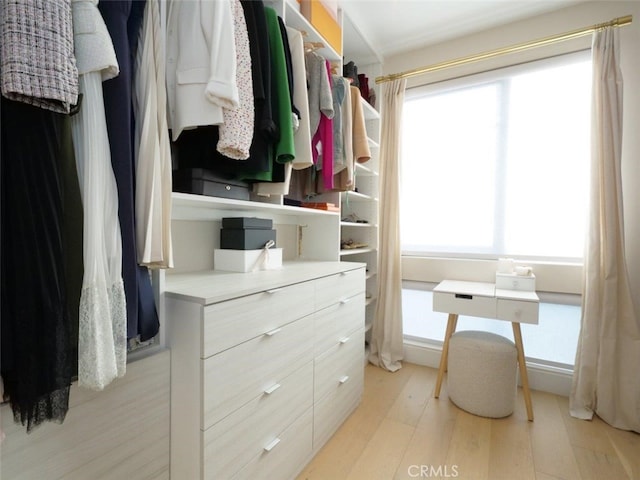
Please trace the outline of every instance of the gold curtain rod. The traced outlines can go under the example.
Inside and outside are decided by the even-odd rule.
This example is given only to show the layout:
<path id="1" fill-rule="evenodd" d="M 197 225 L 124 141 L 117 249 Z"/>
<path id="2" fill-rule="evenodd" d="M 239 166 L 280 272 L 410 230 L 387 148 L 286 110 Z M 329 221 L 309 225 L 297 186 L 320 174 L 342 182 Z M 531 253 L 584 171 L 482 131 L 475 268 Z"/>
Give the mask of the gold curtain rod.
<path id="1" fill-rule="evenodd" d="M 397 73 L 376 77 L 375 82 L 377 84 L 386 82 L 401 78 L 407 78 L 435 71 L 475 62 L 507 54 L 509 54 L 577 38 L 591 34 L 596 31 L 606 27 L 620 27 L 628 25 L 632 23 L 632 15 L 625 16 L 616 18 L 608 22 L 597 24 L 568 32 L 547 37 L 536 40 L 497 49 L 452 60 L 442 62 Z"/>

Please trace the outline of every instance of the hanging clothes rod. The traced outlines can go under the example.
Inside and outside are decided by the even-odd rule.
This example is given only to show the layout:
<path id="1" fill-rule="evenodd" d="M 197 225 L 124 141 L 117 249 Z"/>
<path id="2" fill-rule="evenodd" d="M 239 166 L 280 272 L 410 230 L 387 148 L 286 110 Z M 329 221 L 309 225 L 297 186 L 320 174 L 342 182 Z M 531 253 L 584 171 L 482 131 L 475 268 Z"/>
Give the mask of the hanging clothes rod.
<path id="1" fill-rule="evenodd" d="M 479 61 L 507 54 L 514 53 L 581 37 L 591 34 L 596 31 L 606 27 L 620 27 L 628 25 L 632 23 L 632 15 L 625 16 L 616 18 L 611 21 L 582 28 L 564 33 L 546 37 L 536 40 L 505 47 L 452 60 L 442 62 L 397 73 L 376 77 L 375 84 L 383 83 L 397 79 L 411 77 Z"/>

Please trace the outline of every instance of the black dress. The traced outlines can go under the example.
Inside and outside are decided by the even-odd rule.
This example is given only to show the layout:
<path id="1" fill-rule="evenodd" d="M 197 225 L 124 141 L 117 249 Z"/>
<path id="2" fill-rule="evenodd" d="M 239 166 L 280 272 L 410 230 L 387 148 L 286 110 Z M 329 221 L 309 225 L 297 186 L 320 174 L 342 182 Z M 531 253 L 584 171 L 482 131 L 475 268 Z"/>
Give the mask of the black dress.
<path id="1" fill-rule="evenodd" d="M 123 266 L 122 270 L 127 304 L 127 322 L 128 338 L 134 338 L 139 335 L 142 340 L 150 339 L 158 333 L 159 325 L 148 269 L 137 264 L 134 199 L 135 167 L 133 146 L 134 122 L 132 102 L 132 75 L 138 35 L 142 22 L 146 2 L 141 0 L 104 0 L 97 4 L 113 41 L 120 71 L 118 76 L 103 83 L 106 119 L 111 151 L 112 164 L 116 180 L 119 200 L 119 216 L 122 238 Z"/>
<path id="2" fill-rule="evenodd" d="M 10 402 L 16 420 L 27 426 L 28 431 L 45 420 L 63 422 L 68 408 L 69 389 L 73 372 L 75 342 L 68 309 L 65 267 L 64 186 L 63 164 L 74 164 L 70 119 L 68 115 L 1 98 L 1 255 L 1 371 L 4 384 L 4 399 Z"/>

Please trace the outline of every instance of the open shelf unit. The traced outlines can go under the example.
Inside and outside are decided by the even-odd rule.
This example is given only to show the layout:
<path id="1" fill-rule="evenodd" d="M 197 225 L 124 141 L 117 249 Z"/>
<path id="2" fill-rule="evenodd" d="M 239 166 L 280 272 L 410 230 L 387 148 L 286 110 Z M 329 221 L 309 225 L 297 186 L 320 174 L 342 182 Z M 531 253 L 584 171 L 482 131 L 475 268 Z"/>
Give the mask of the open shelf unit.
<path id="1" fill-rule="evenodd" d="M 341 261 L 354 261 L 366 263 L 367 267 L 366 278 L 367 291 L 366 312 L 366 341 L 369 338 L 377 301 L 378 278 L 377 280 L 379 231 L 378 227 L 379 207 L 379 177 L 378 173 L 379 157 L 380 115 L 368 102 L 362 100 L 366 123 L 368 140 L 371 152 L 371 159 L 363 164 L 355 164 L 355 191 L 342 192 L 340 196 L 341 216 L 340 228 L 342 240 L 352 239 L 357 242 L 367 244 L 366 248 L 340 250 Z M 344 221 L 350 217 L 356 221 Z M 359 224 L 358 220 L 367 221 Z"/>

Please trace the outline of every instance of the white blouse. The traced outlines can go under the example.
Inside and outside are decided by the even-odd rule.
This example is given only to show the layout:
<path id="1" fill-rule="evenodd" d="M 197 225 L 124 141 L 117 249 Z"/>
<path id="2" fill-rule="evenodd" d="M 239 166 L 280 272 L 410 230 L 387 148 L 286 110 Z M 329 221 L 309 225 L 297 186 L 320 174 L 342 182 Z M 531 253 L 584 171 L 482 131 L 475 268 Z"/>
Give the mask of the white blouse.
<path id="1" fill-rule="evenodd" d="M 167 27 L 167 63 L 166 80 L 169 126 L 172 130 L 172 137 L 175 142 L 183 129 L 209 125 L 220 125 L 223 121 L 223 108 L 237 108 L 239 104 L 239 95 L 236 83 L 236 55 L 232 12 L 230 0 L 170 0 Z"/>
<path id="2" fill-rule="evenodd" d="M 126 303 L 122 278 L 122 247 L 118 211 L 118 197 L 115 177 L 111 163 L 111 156 L 105 117 L 102 80 L 117 75 L 119 70 L 112 42 L 97 6 L 97 0 L 73 0 L 74 44 L 79 74 L 79 89 L 83 96 L 83 101 L 79 112 L 71 117 L 73 141 L 84 214 L 83 221 L 83 251 L 84 273 L 80 301 L 78 351 L 78 382 L 80 386 L 101 390 L 117 377 L 125 375 L 127 350 Z"/>

